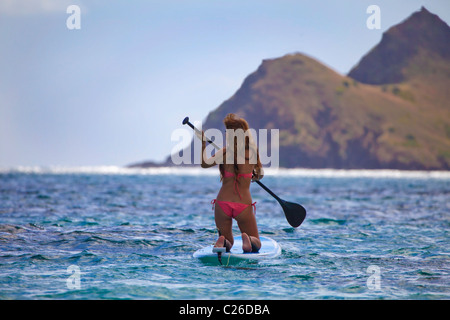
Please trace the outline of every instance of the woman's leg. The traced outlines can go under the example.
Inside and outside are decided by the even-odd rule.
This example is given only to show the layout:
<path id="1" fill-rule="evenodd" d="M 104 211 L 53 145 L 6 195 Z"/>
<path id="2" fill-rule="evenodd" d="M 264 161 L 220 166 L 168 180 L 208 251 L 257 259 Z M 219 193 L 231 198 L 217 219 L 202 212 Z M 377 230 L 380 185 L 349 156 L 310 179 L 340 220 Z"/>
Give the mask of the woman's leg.
<path id="1" fill-rule="evenodd" d="M 219 238 L 216 243 L 215 247 L 223 247 L 225 238 L 227 241 L 227 252 L 233 246 L 234 240 L 232 232 L 232 218 L 225 214 L 221 207 L 219 205 L 215 205 L 215 220 L 216 226 L 219 231 Z"/>
<path id="2" fill-rule="evenodd" d="M 242 233 L 242 239 L 243 243 L 242 248 L 245 253 L 254 252 L 258 252 L 261 247 L 261 243 L 259 239 L 255 237 L 251 236 L 249 236 L 245 233 Z"/>
<path id="3" fill-rule="evenodd" d="M 239 228 L 242 234 L 243 246 L 243 252 L 257 252 L 261 247 L 261 242 L 260 242 L 256 219 L 251 206 L 243 210 L 236 218 Z"/>

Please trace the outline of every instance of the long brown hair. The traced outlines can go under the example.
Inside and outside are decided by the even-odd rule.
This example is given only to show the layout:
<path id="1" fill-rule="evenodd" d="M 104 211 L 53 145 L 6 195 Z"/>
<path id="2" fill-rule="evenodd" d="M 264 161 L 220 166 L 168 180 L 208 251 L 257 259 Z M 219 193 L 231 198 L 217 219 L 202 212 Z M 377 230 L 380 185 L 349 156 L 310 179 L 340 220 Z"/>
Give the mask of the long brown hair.
<path id="1" fill-rule="evenodd" d="M 242 129 L 246 133 L 245 140 L 245 151 L 250 151 L 253 156 L 255 151 L 257 159 L 254 170 L 259 172 L 262 167 L 259 156 L 259 152 L 255 144 L 250 142 L 251 133 L 247 132 L 249 128 L 248 122 L 244 119 L 239 117 L 232 113 L 230 113 L 224 118 L 223 122 L 226 128 L 236 130 Z M 228 145 L 233 145 L 234 149 L 233 151 L 234 157 L 233 166 L 234 164 L 234 171 L 236 179 L 239 172 L 237 156 L 238 156 L 238 143 L 237 138 L 238 137 L 234 136 L 234 143 L 228 142 Z M 222 181 L 224 174 L 224 168 L 223 164 L 220 164 L 219 167 Z M 245 159 L 247 162 L 250 158 L 245 157 Z M 229 157 L 225 157 L 226 160 Z"/>

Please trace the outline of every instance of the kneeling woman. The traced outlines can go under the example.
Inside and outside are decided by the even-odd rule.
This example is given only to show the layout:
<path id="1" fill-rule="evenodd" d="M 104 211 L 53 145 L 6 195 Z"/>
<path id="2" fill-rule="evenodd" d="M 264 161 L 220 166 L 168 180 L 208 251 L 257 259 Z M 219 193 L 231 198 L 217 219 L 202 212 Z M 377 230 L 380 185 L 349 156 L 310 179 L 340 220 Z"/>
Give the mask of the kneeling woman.
<path id="1" fill-rule="evenodd" d="M 227 130 L 226 141 L 226 147 L 219 150 L 211 157 L 207 159 L 205 153 L 206 144 L 203 132 L 202 141 L 202 168 L 208 168 L 219 164 L 222 186 L 218 193 L 217 198 L 212 201 L 214 205 L 215 222 L 219 232 L 219 238 L 214 247 L 225 247 L 228 252 L 233 245 L 234 241 L 232 230 L 232 219 L 235 219 L 242 234 L 243 252 L 258 252 L 261 246 L 255 215 L 256 203 L 252 203 L 252 199 L 250 191 L 250 186 L 251 180 L 258 180 L 262 178 L 262 166 L 259 158 L 259 154 L 250 134 L 249 127 L 247 121 L 233 114 L 229 114 L 224 118 L 224 123 Z M 235 134 L 239 129 L 246 135 Z M 239 142 L 240 137 L 246 141 Z"/>

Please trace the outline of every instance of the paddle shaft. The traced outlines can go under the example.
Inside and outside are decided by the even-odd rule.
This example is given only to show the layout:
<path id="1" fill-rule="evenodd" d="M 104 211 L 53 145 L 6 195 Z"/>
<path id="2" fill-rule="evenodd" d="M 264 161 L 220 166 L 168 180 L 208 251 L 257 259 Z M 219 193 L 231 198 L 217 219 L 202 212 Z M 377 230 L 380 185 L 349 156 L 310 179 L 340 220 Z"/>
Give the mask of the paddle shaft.
<path id="1" fill-rule="evenodd" d="M 200 136 L 202 135 L 202 132 L 195 127 L 191 122 L 189 122 L 188 118 L 185 118 L 183 122 L 183 124 L 187 124 L 189 126 Z M 211 144 L 217 149 L 219 149 L 221 148 L 214 143 L 214 142 L 207 138 L 206 137 L 206 141 Z"/>
<path id="2" fill-rule="evenodd" d="M 254 182 L 255 182 L 267 192 L 279 202 L 284 201 L 281 199 L 268 188 L 261 182 L 258 180 L 254 180 Z"/>

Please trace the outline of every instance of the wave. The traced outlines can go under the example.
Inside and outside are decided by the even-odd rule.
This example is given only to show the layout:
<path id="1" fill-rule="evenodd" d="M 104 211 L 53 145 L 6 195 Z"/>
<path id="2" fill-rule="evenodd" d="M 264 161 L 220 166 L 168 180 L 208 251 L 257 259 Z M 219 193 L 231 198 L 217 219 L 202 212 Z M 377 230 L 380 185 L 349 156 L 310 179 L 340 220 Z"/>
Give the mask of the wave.
<path id="1" fill-rule="evenodd" d="M 40 174 L 84 174 L 117 175 L 132 175 L 134 174 L 145 175 L 214 175 L 218 173 L 213 170 L 205 170 L 201 168 L 170 167 L 135 168 L 121 167 L 119 166 L 15 166 L 17 167 L 4 168 L 0 168 L 0 174 L 17 173 Z"/>
<path id="2" fill-rule="evenodd" d="M 47 167 L 41 166 L 16 166 L 18 167 L 0 168 L 0 174 L 16 173 L 37 174 L 90 174 L 113 175 L 186 175 L 197 176 L 201 175 L 208 176 L 214 176 L 218 174 L 218 171 L 213 169 L 207 170 L 197 167 L 163 167 L 141 168 L 132 168 L 116 166 L 51 166 Z M 293 169 L 281 168 L 275 169 L 269 168 L 264 170 L 265 176 L 282 177 L 301 177 L 324 178 L 402 178 L 425 179 L 450 179 L 450 171 L 417 171 L 384 169 L 313 169 L 299 168 Z"/>
<path id="3" fill-rule="evenodd" d="M 415 178 L 419 178 L 450 179 L 450 171 L 419 171 L 384 169 L 276 169 L 272 171 L 269 169 L 265 172 L 279 176 L 290 176 L 313 177 L 338 178 Z"/>

